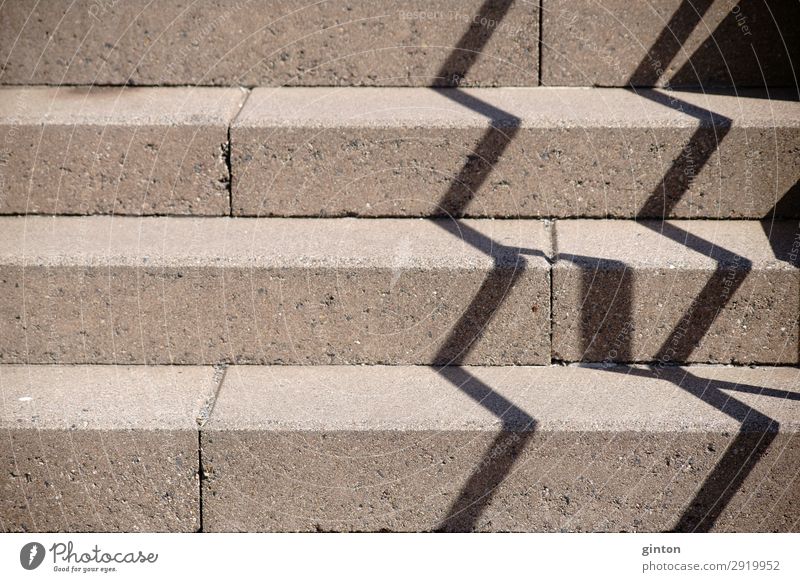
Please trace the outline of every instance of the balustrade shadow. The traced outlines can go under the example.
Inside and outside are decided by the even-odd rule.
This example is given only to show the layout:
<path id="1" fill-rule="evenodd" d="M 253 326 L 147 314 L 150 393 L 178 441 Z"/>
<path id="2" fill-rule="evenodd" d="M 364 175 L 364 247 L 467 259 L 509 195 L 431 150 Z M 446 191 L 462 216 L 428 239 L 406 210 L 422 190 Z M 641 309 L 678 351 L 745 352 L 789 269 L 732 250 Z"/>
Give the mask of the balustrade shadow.
<path id="1" fill-rule="evenodd" d="M 619 365 L 606 367 L 608 372 L 667 380 L 740 423 L 739 430 L 673 527 L 671 532 L 706 532 L 711 530 L 724 510 L 776 438 L 780 427 L 778 422 L 724 391 L 738 392 L 783 399 L 800 401 L 800 393 L 699 377 L 685 368 L 674 366 L 652 365 L 645 367 Z"/>
<path id="2" fill-rule="evenodd" d="M 436 531 L 472 531 L 498 487 L 510 473 L 520 453 L 531 438 L 536 427 L 536 420 L 526 412 L 494 391 L 462 366 L 468 354 L 514 285 L 524 273 L 528 265 L 526 255 L 550 259 L 542 250 L 512 247 L 498 243 L 459 219 L 474 195 L 485 182 L 497 162 L 519 129 L 520 119 L 475 97 L 456 90 L 447 90 L 442 93 L 457 102 L 487 117 L 490 125 L 476 146 L 468 161 L 453 180 L 448 190 L 439 202 L 439 206 L 452 220 L 438 220 L 434 223 L 493 259 L 493 266 L 467 308 L 453 327 L 434 358 L 440 375 L 500 419 L 502 425 L 487 452 L 460 492 Z"/>
<path id="3" fill-rule="evenodd" d="M 478 10 L 476 17 L 472 19 L 467 30 L 456 44 L 434 78 L 437 85 L 446 86 L 459 86 L 469 71 L 476 63 L 487 43 L 500 23 L 504 19 L 515 0 L 486 0 Z"/>
<path id="4" fill-rule="evenodd" d="M 494 266 L 460 319 L 456 323 L 435 358 L 440 375 L 500 419 L 502 427 L 478 467 L 474 470 L 437 529 L 441 531 L 473 531 L 498 487 L 508 476 L 536 430 L 536 418 L 493 390 L 461 365 L 511 288 L 527 267 L 526 255 L 544 257 L 549 261 L 572 261 L 581 268 L 581 284 L 584 291 L 581 319 L 583 359 L 599 358 L 603 341 L 597 330 L 604 326 L 620 335 L 622 323 L 630 322 L 633 291 L 631 272 L 626 265 L 603 258 L 558 254 L 551 260 L 538 249 L 517 249 L 500 244 L 459 220 L 520 128 L 521 119 L 457 88 L 441 92 L 448 98 L 487 117 L 490 126 L 438 205 L 453 219 L 435 223 L 493 259 Z M 721 390 L 757 391 L 761 395 L 796 398 L 793 393 L 708 382 L 703 390 L 696 389 L 699 379 L 681 368 L 681 373 L 661 373 L 663 377 L 699 399 L 740 422 L 740 430 L 678 520 L 672 531 L 709 531 L 774 440 L 779 423 Z M 638 213 L 637 218 L 661 217 L 663 222 L 642 222 L 649 228 L 697 252 L 713 257 L 718 266 L 682 319 L 655 355 L 662 369 L 687 360 L 752 268 L 751 261 L 664 220 L 687 192 L 690 185 L 681 156 L 674 161 Z M 678 99 L 674 94 L 656 91 L 638 91 L 633 87 L 637 78 L 648 74 L 651 56 L 658 55 L 664 68 L 673 60 L 708 8 L 711 0 L 684 1 L 670 22 L 683 23 L 679 37 L 667 27 L 637 69 L 629 84 L 638 95 L 681 111 L 698 119 L 698 127 L 687 144 L 693 156 L 692 164 L 698 171 L 708 163 L 732 125 L 732 120 Z M 455 67 L 462 78 L 471 66 L 489 37 L 471 26 L 440 71 L 440 76 L 451 75 Z M 632 360 L 631 337 L 621 334 L 615 360 Z M 601 294 L 607 297 L 607 285 L 615 288 L 613 304 L 598 321 L 596 313 Z M 609 366 L 609 372 L 641 374 L 639 367 Z M 494 9 L 495 3 L 486 0 L 476 21 Z M 512 1 L 499 3 L 506 13 Z M 499 23 L 501 12 L 491 12 Z M 737 264 L 731 278 L 730 264 Z"/>
<path id="5" fill-rule="evenodd" d="M 776 436 L 779 425 L 775 420 L 712 387 L 702 391 L 692 390 L 686 383 L 672 378 L 674 384 L 720 411 L 730 415 L 742 424 L 740 430 L 695 495 L 671 531 L 710 531 L 747 476 L 763 456 Z M 747 259 L 668 222 L 657 225 L 649 222 L 642 223 L 665 236 L 715 260 L 717 264 L 715 270 L 687 311 L 656 353 L 655 358 L 661 365 L 686 361 L 708 331 L 720 312 L 729 303 L 752 269 L 752 263 Z M 699 126 L 684 149 L 700 153 L 696 171 L 705 167 L 732 126 L 732 120 L 702 108 L 688 104 L 671 94 L 667 95 L 653 91 L 639 91 L 640 96 L 677 109 L 697 119 Z M 688 184 L 674 192 L 667 192 L 669 175 L 674 172 L 674 164 L 643 207 L 640 216 L 660 202 L 665 218 L 688 190 Z M 745 420 L 755 418 L 764 429 L 755 439 L 746 430 Z M 704 127 L 707 123 L 714 130 L 715 147 L 709 148 Z M 731 413 L 730 404 L 733 400 L 737 405 L 738 414 Z M 640 65 L 640 69 L 651 64 L 647 56 Z M 685 0 L 678 11 L 693 3 Z M 745 458 L 740 457 L 743 450 L 751 451 Z M 633 78 L 628 83 L 634 85 Z"/>

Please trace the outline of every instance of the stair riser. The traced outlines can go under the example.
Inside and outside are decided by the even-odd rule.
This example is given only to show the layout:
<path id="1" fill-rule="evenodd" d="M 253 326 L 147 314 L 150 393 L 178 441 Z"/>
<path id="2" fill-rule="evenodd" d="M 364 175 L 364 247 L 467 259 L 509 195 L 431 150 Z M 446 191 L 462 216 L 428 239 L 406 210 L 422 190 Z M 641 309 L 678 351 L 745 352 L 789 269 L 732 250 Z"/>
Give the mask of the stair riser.
<path id="1" fill-rule="evenodd" d="M 256 364 L 445 364 L 457 361 L 478 365 L 544 364 L 550 361 L 548 272 L 532 271 L 517 278 L 513 269 L 493 273 L 495 280 L 480 291 L 486 312 L 495 314 L 482 330 L 480 316 L 474 318 L 475 325 L 456 325 L 490 273 L 485 271 L 394 272 L 387 270 L 364 273 L 342 270 L 225 269 L 27 268 L 23 277 L 21 269 L 0 268 L 3 291 L 2 310 L 8 331 L 0 342 L 3 363 L 215 364 L 224 362 Z M 796 273 L 752 272 L 717 314 L 715 305 L 699 305 L 694 301 L 709 280 L 710 272 L 649 271 L 622 276 L 620 272 L 566 272 L 557 267 L 554 276 L 553 357 L 560 361 L 627 362 L 797 363 L 799 278 Z M 724 281 L 708 291 L 724 297 Z M 698 323 L 716 315 L 708 330 Z M 447 339 L 455 327 L 459 332 L 456 340 Z"/>
<path id="2" fill-rule="evenodd" d="M 495 315 L 483 328 L 464 326 L 455 342 L 447 338 L 489 274 L 489 270 L 405 270 L 292 269 L 263 265 L 254 269 L 138 268 L 26 268 L 23 277 L 21 269 L 0 268 L 3 292 L 0 309 L 10 329 L 0 342 L 3 363 L 215 364 L 225 362 L 255 364 L 277 363 L 290 364 L 446 364 L 458 359 L 475 364 L 543 364 L 549 362 L 549 286 L 547 270 L 531 270 L 516 278 L 514 268 L 495 272 L 496 282 L 482 289 L 485 310 Z M 480 334 L 481 339 L 471 351 L 467 349 Z"/>
<path id="3" fill-rule="evenodd" d="M 227 128 L 189 128 L 88 126 L 36 127 L 15 128 L 15 142 L 28 146 L 15 149 L 14 162 L 5 178 L 0 206 L 0 214 L 115 214 L 228 215 L 230 202 L 228 188 L 229 174 L 226 162 Z"/>
<path id="4" fill-rule="evenodd" d="M 662 531 L 672 529 L 732 440 L 728 435 L 701 433 L 543 433 L 539 434 L 468 432 L 247 432 L 203 432 L 203 455 L 210 476 L 204 483 L 204 527 L 209 531 L 423 531 Z M 791 531 L 800 514 L 791 494 L 793 480 L 800 467 L 800 439 L 796 436 L 778 436 L 715 524 L 714 531 Z M 739 453 L 727 461 L 740 467 L 765 436 L 755 433 L 738 441 Z M 709 508 L 705 506 L 689 523 L 694 527 Z M 760 497 L 757 504 L 751 500 L 754 492 Z"/>
<path id="5" fill-rule="evenodd" d="M 0 465 L 7 471 L 0 509 L 0 530 L 14 532 L 36 531 L 41 532 L 196 532 L 200 526 L 198 478 L 197 431 L 111 430 L 13 430 L 8 430 L 0 446 Z"/>
<path id="6" fill-rule="evenodd" d="M 468 85 L 536 85 L 538 81 L 538 3 L 497 2 L 482 9 L 485 0 L 412 0 L 401 3 L 358 0 L 350 3 L 234 0 L 203 0 L 187 4 L 173 0 L 153 4 L 145 0 L 110 2 L 95 0 L 58 0 L 36 8 L 25 2 L 7 2 L 0 13 L 0 58 L 7 63 L 0 82 L 8 84 L 92 84 L 270 86 L 293 85 L 387 85 L 391 86 Z M 461 37 L 472 28 L 463 50 L 457 50 Z"/>
<path id="7" fill-rule="evenodd" d="M 305 128 L 233 128 L 232 137 L 233 213 L 242 216 L 440 216 L 507 217 L 720 218 L 761 218 L 768 215 L 778 199 L 794 186 L 800 167 L 795 151 L 800 145 L 800 130 L 794 128 L 732 129 L 721 139 L 722 128 L 561 128 L 555 127 L 488 130 L 476 128 L 390 128 L 350 127 L 323 129 L 310 125 Z M 780 212 L 784 216 L 800 216 L 800 206 L 796 203 Z M 503 156 L 494 161 L 490 155 L 501 151 Z"/>
<path id="8" fill-rule="evenodd" d="M 652 269 L 623 273 L 619 270 L 595 270 L 588 268 L 579 271 L 561 264 L 553 273 L 554 310 L 554 358 L 565 361 L 612 362 L 660 361 L 667 365 L 685 361 L 723 363 L 796 363 L 798 342 L 797 299 L 800 295 L 800 276 L 796 273 L 743 272 L 735 269 L 713 275 L 707 271 L 685 271 L 676 276 L 672 270 Z M 736 291 L 731 291 L 731 281 L 736 283 Z"/>
<path id="9" fill-rule="evenodd" d="M 718 87 L 778 86 L 797 87 L 792 62 L 800 49 L 800 42 L 792 32 L 800 26 L 800 16 L 792 1 L 744 1 L 730 0 L 691 3 L 680 0 L 662 0 L 657 3 L 631 3 L 624 0 L 543 0 L 542 84 L 556 86 L 625 86 L 631 83 L 638 86 L 698 86 L 711 91 Z"/>

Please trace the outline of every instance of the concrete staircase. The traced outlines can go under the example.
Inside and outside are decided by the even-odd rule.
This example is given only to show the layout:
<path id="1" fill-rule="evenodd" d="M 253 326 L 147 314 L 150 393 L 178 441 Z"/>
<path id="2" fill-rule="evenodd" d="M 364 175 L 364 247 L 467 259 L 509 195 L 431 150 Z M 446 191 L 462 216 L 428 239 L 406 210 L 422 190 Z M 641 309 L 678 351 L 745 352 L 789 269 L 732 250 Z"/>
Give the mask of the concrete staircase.
<path id="1" fill-rule="evenodd" d="M 796 2 L 665 0 L 640 6 L 611 0 L 365 2 L 55 0 L 45 5 L 13 0 L 0 6 L 0 459 L 0 531 L 797 531 L 800 526 L 800 108 L 794 64 L 800 61 Z"/>

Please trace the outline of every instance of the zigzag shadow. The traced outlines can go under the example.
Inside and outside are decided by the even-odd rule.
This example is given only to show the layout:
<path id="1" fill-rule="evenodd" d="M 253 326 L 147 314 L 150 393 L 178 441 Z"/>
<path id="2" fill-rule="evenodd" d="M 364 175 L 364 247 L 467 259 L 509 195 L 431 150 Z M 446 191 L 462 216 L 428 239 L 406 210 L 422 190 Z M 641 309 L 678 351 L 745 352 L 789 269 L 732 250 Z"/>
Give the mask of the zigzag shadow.
<path id="1" fill-rule="evenodd" d="M 800 393 L 763 388 L 754 386 L 701 378 L 683 368 L 651 366 L 647 369 L 628 366 L 614 366 L 606 369 L 611 372 L 667 380 L 740 423 L 740 429 L 670 532 L 707 532 L 711 530 L 722 513 L 777 436 L 780 426 L 778 422 L 723 391 L 727 390 L 793 400 L 800 400 Z"/>
<path id="2" fill-rule="evenodd" d="M 492 258 L 495 265 L 441 348 L 435 361 L 447 363 L 438 373 L 502 420 L 504 426 L 436 530 L 440 531 L 473 531 L 498 487 L 509 474 L 534 433 L 536 422 L 532 416 L 495 392 L 460 366 L 510 289 L 528 266 L 524 255 L 547 256 L 539 250 L 510 248 L 495 242 L 458 220 L 519 130 L 521 119 L 458 89 L 443 92 L 447 97 L 489 118 L 489 126 L 472 155 L 440 202 L 440 207 L 453 217 L 453 221 L 436 223 Z M 667 373 L 665 377 L 689 393 L 742 423 L 740 430 L 671 531 L 709 531 L 776 436 L 779 424 L 773 419 L 722 392 L 719 382 L 696 391 L 697 377 L 685 372 L 682 381 Z M 684 361 L 707 333 L 719 313 L 742 284 L 753 265 L 747 259 L 662 220 L 658 226 L 648 222 L 647 226 L 695 251 L 711 256 L 717 263 L 716 270 L 657 353 L 658 365 Z M 695 160 L 697 171 L 707 164 L 730 129 L 732 120 L 663 93 L 649 91 L 638 94 L 697 118 L 698 126 L 687 146 L 700 153 L 699 163 Z M 639 211 L 639 217 L 667 216 L 690 188 L 679 160 L 675 161 Z M 706 0 L 697 4 L 702 12 L 685 0 L 670 22 L 685 22 L 688 13 L 691 24 L 678 35 L 668 25 L 648 54 L 660 53 L 664 68 L 673 60 L 711 2 Z M 568 260 L 584 266 L 605 262 L 604 277 L 616 284 L 619 299 L 616 303 L 616 320 L 629 321 L 632 286 L 626 265 L 600 258 L 558 255 L 554 260 Z M 475 61 L 488 36 L 470 28 L 453 52 L 470 55 L 460 73 L 461 78 Z M 598 336 L 595 324 L 586 323 L 582 331 L 584 354 L 591 353 Z M 590 300 L 597 273 L 594 269 L 583 269 L 584 297 Z M 629 340 L 618 347 L 617 360 L 630 359 L 632 349 Z M 779 393 L 752 387 L 725 387 L 730 390 L 751 391 L 778 397 Z M 648 74 L 649 55 L 640 64 L 634 77 Z M 486 0 L 476 21 L 492 10 L 493 0 Z M 453 57 L 441 68 L 440 75 L 451 74 Z M 738 264 L 733 277 L 723 268 L 733 262 Z M 719 294 L 721 284 L 727 285 L 728 292 Z M 614 370 L 639 373 L 628 367 Z M 504 15 L 512 1 L 504 1 Z M 687 384 L 689 375 L 696 382 Z M 749 451 L 743 459 L 741 451 Z M 692 330 L 686 339 L 686 329 Z"/>

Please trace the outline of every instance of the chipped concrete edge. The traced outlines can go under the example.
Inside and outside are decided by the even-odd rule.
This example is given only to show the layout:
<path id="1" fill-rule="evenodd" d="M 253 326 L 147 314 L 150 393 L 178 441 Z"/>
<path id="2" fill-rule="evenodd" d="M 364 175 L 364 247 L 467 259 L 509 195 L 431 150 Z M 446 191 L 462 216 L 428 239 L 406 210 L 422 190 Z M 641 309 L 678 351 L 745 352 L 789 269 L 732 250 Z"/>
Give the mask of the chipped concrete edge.
<path id="1" fill-rule="evenodd" d="M 217 364 L 213 366 L 214 370 L 212 381 L 213 389 L 210 395 L 202 402 L 196 418 L 198 429 L 202 429 L 209 420 L 225 380 L 226 375 L 229 365 L 225 364 Z"/>

